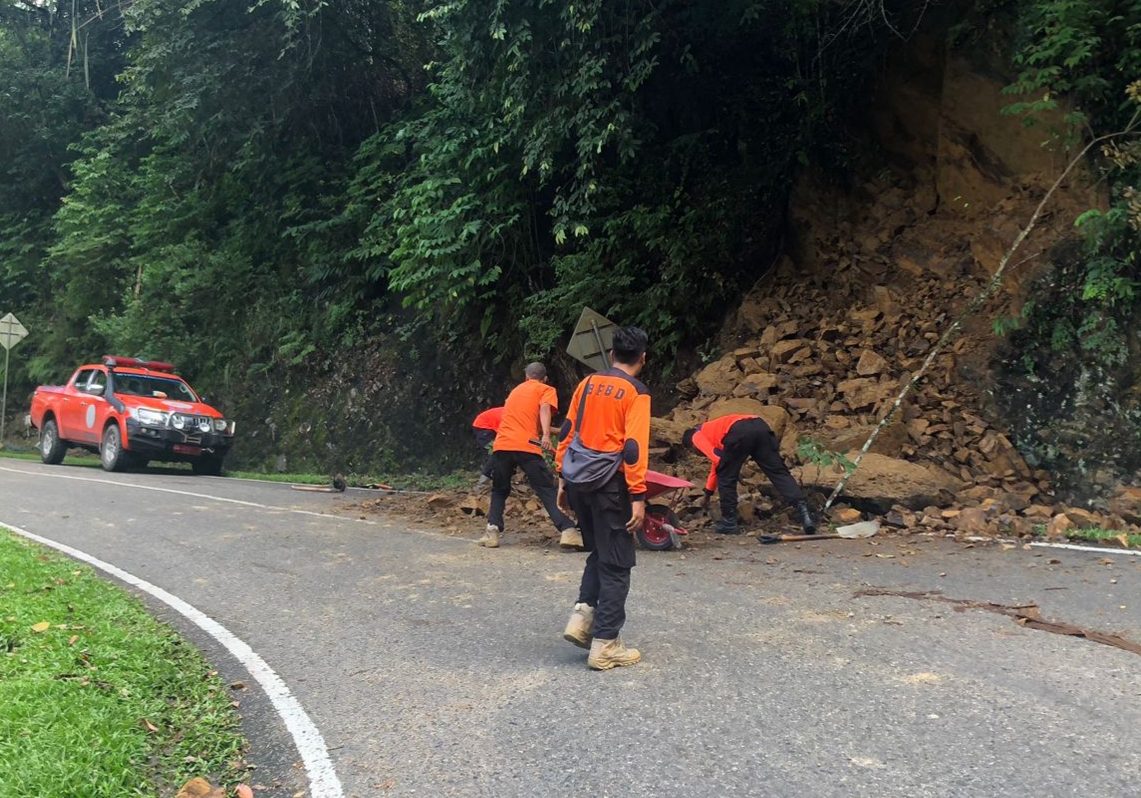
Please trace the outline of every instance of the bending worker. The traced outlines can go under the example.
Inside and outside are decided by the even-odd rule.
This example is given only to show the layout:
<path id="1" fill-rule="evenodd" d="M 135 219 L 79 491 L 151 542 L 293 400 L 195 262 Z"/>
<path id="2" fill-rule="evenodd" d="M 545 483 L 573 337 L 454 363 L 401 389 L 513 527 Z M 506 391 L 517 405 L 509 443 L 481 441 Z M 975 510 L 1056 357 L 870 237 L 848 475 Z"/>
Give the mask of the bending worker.
<path id="1" fill-rule="evenodd" d="M 644 521 L 651 399 L 645 386 L 635 378 L 644 367 L 648 340 L 645 331 L 629 326 L 613 333 L 612 368 L 592 375 L 578 385 L 561 432 L 556 461 L 560 471 L 558 500 L 561 507 L 574 510 L 588 555 L 581 580 L 577 602 L 564 632 L 564 639 L 589 650 L 587 666 L 598 671 L 638 663 L 642 657 L 638 650 L 626 648 L 618 635 L 626 618 L 625 608 L 632 568 L 635 564 L 634 533 Z"/>
<path id="2" fill-rule="evenodd" d="M 741 469 L 748 458 L 752 457 L 784 499 L 795 508 L 806 534 L 815 534 L 817 525 L 810 512 L 802 490 L 790 473 L 779 452 L 779 445 L 771 428 L 760 417 L 748 415 L 726 415 L 708 421 L 684 433 L 683 444 L 701 452 L 713 462 L 706 485 L 703 505 L 707 506 L 714 491 L 719 491 L 721 518 L 715 526 L 715 533 L 731 535 L 739 534 L 737 507 L 738 498 L 737 485 Z"/>
<path id="3" fill-rule="evenodd" d="M 555 481 L 542 453 L 553 450 L 550 427 L 552 415 L 557 408 L 557 395 L 553 387 L 548 385 L 546 367 L 535 361 L 525 368 L 525 381 L 512 390 L 505 403 L 501 422 L 493 446 L 493 465 L 491 498 L 486 531 L 478 543 L 489 548 L 497 548 L 504 525 L 504 509 L 511 490 L 511 481 L 517 467 L 522 469 L 528 481 L 560 533 L 560 546 L 567 549 L 581 546 L 582 542 L 573 522 L 557 506 Z"/>
<path id="4" fill-rule="evenodd" d="M 488 409 L 478 414 L 472 422 L 473 432 L 477 443 L 486 455 L 480 470 L 480 476 L 476 485 L 477 489 L 482 488 L 492 477 L 494 460 L 491 448 L 500 427 L 504 408 L 501 406 Z"/>

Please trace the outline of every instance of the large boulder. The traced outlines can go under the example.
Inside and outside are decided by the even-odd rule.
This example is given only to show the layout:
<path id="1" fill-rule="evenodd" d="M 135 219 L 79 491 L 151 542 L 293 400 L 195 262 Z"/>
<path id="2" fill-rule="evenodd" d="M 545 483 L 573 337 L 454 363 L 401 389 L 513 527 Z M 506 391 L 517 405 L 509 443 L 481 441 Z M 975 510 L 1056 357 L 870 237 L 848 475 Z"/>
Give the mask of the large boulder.
<path id="1" fill-rule="evenodd" d="M 689 427 L 686 423 L 663 418 L 652 417 L 650 421 L 650 443 L 651 447 L 658 445 L 681 445 L 684 431 Z"/>
<path id="2" fill-rule="evenodd" d="M 870 424 L 847 427 L 831 434 L 825 432 L 822 436 L 825 447 L 830 451 L 844 452 L 861 449 L 869 436 L 877 425 Z M 873 442 L 868 452 L 897 458 L 902 452 L 903 446 L 908 443 L 908 429 L 903 423 L 896 421 L 886 425 Z"/>
<path id="3" fill-rule="evenodd" d="M 862 458 L 856 471 L 846 484 L 842 494 L 853 505 L 878 513 L 887 513 L 894 504 L 917 510 L 930 506 L 949 506 L 962 485 L 959 481 L 944 471 L 880 454 L 868 453 Z M 826 467 L 820 468 L 812 463 L 792 469 L 793 476 L 803 485 L 815 487 L 819 490 L 830 493 L 843 476 L 834 469 Z M 854 461 L 858 452 L 850 451 L 846 457 Z"/>
<path id="4" fill-rule="evenodd" d="M 694 377 L 700 394 L 712 396 L 724 396 L 731 395 L 739 382 L 744 378 L 744 374 L 739 368 L 735 357 L 730 354 L 707 366 Z"/>

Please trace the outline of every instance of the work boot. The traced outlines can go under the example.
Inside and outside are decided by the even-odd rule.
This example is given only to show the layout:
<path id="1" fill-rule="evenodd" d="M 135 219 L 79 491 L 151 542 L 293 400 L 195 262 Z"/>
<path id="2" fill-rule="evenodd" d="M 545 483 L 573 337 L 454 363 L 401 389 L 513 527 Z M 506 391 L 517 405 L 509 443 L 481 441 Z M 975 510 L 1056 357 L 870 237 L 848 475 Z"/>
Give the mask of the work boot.
<path id="1" fill-rule="evenodd" d="M 476 492 L 484 490 L 488 485 L 491 479 L 487 475 L 481 474 L 475 486 Z"/>
<path id="2" fill-rule="evenodd" d="M 490 548 L 499 548 L 499 538 L 500 530 L 493 524 L 487 524 L 485 533 L 477 542 L 478 545 Z"/>
<path id="3" fill-rule="evenodd" d="M 603 670 L 637 664 L 641 659 L 641 653 L 636 649 L 627 648 L 622 642 L 619 636 L 615 638 L 607 640 L 599 638 L 594 638 L 591 644 L 587 663 L 590 668 L 596 670 Z"/>
<path id="4" fill-rule="evenodd" d="M 724 517 L 716 523 L 714 530 L 715 534 L 728 535 L 736 535 L 740 534 L 740 529 L 737 520 L 734 518 Z"/>
<path id="5" fill-rule="evenodd" d="M 799 501 L 795 506 L 797 515 L 799 518 L 805 533 L 811 535 L 817 533 L 817 524 L 812 515 L 806 501 Z"/>
<path id="6" fill-rule="evenodd" d="M 594 607 L 581 602 L 574 605 L 574 610 L 569 619 L 563 635 L 564 639 L 581 648 L 590 649 L 593 637 L 592 633 L 594 612 Z"/>
<path id="7" fill-rule="evenodd" d="M 585 550 L 584 542 L 580 530 L 574 527 L 571 527 L 561 531 L 559 545 L 561 549 L 568 550 L 581 551 Z"/>

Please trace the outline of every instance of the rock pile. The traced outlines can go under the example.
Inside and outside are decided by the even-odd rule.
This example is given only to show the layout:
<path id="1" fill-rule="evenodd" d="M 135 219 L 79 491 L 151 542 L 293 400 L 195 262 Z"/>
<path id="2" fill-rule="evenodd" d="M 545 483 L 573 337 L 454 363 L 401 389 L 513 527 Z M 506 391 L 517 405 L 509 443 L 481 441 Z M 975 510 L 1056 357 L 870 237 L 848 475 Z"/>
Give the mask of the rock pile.
<path id="1" fill-rule="evenodd" d="M 765 416 L 777 435 L 786 461 L 797 462 L 798 444 L 807 439 L 851 460 L 927 359 L 946 330 L 991 278 L 1015 231 L 1009 220 L 1030 213 L 1031 196 L 1014 196 L 1001 203 L 1002 230 L 983 218 L 936 210 L 931 192 L 880 187 L 866 192 L 876 199 L 857 211 L 845 209 L 846 221 L 821 223 L 822 210 L 800 208 L 797 266 L 787 257 L 774 275 L 757 283 L 723 331 L 726 353 L 677 385 L 686 400 L 652 424 L 655 463 L 676 461 L 684 428 L 730 412 Z M 977 317 L 964 320 L 964 333 L 934 357 L 931 366 L 872 445 L 844 492 L 844 503 L 901 527 L 949 531 L 965 535 L 1019 535 L 1044 526 L 1050 534 L 1063 535 L 1066 526 L 1125 529 L 1136 520 L 1137 497 L 1119 496 L 1094 510 L 1060 506 L 1053 499 L 1050 475 L 1027 464 L 1005 430 L 992 420 L 988 370 L 996 340 L 988 320 L 1009 312 L 1020 301 L 1015 270 L 1011 283 Z M 793 470 L 803 485 L 822 495 L 831 492 L 842 474 L 809 459 Z M 701 462 L 687 456 L 669 468 L 699 481 Z M 1042 231 L 1027 249 L 1045 249 L 1066 231 Z M 762 476 L 755 472 L 743 476 L 746 486 L 768 487 Z"/>

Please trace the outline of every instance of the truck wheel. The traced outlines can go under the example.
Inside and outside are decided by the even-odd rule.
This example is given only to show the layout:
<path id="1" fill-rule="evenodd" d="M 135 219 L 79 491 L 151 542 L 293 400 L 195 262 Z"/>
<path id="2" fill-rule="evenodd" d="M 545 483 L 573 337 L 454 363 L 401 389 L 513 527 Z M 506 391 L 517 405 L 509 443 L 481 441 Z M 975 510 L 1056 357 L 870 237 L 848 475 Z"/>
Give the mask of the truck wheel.
<path id="1" fill-rule="evenodd" d="M 42 461 L 46 464 L 58 464 L 62 462 L 66 454 L 67 446 L 60 438 L 57 425 L 54 419 L 50 419 L 45 422 L 41 431 L 40 450 Z"/>
<path id="2" fill-rule="evenodd" d="M 103 469 L 109 472 L 120 471 L 124 469 L 129 458 L 128 453 L 123 450 L 120 430 L 117 424 L 113 423 L 107 426 L 103 434 L 100 450 L 101 464 Z"/>
<path id="3" fill-rule="evenodd" d="M 215 455 L 203 455 L 192 461 L 192 469 L 194 474 L 204 476 L 220 476 L 222 471 L 222 458 Z"/>

